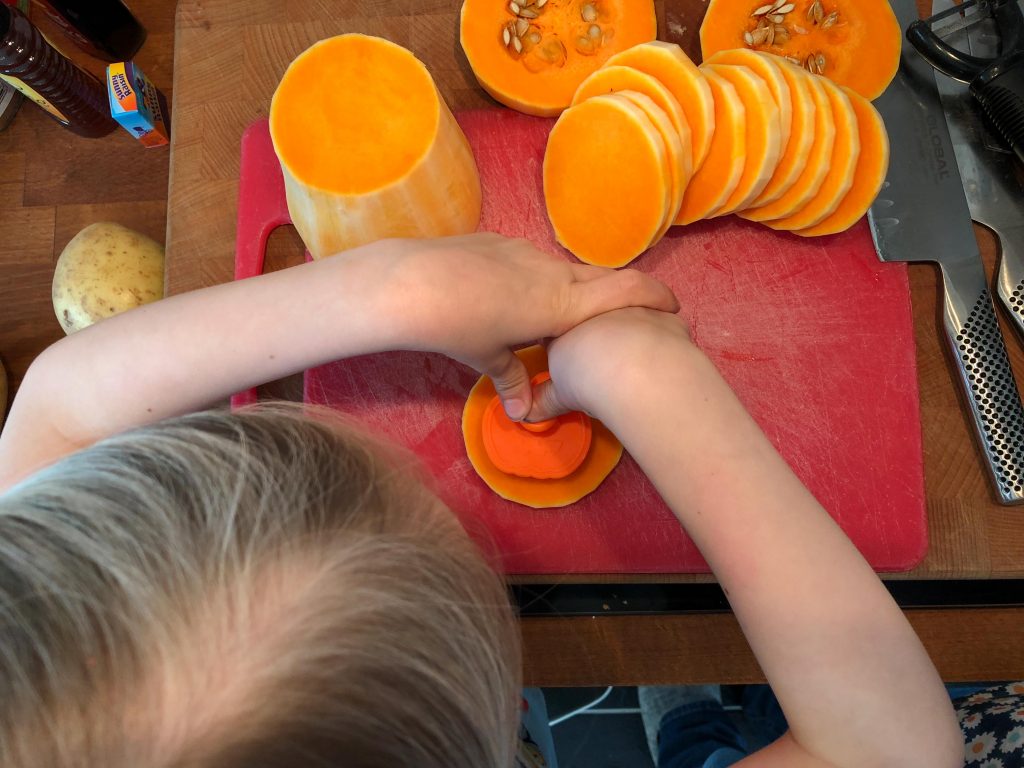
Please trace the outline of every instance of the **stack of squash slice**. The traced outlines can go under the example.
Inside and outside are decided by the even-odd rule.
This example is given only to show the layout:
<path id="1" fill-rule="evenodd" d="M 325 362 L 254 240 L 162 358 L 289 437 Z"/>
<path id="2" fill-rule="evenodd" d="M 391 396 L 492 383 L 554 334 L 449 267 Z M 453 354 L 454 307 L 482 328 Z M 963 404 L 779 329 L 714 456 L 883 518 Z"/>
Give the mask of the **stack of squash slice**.
<path id="1" fill-rule="evenodd" d="M 550 134 L 544 162 L 544 188 L 548 214 L 559 242 L 584 262 L 613 267 L 624 266 L 659 241 L 671 224 L 686 224 L 731 213 L 806 237 L 833 234 L 849 228 L 862 217 L 880 189 L 888 167 L 888 140 L 883 122 L 866 97 L 770 53 L 741 48 L 719 51 L 697 68 L 676 45 L 654 42 L 636 46 L 614 56 L 580 85 L 569 109 L 564 112 Z"/>

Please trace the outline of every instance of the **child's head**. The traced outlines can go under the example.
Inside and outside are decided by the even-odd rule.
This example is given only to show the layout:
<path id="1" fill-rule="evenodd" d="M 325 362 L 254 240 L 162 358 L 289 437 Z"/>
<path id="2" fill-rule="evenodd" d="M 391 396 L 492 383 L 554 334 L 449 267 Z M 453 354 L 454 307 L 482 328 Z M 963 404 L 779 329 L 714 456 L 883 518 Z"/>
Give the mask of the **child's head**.
<path id="1" fill-rule="evenodd" d="M 519 682 L 517 632 L 503 586 L 447 509 L 369 441 L 345 428 L 290 411 L 258 410 L 235 414 L 207 413 L 176 419 L 106 440 L 43 471 L 0 498 L 0 765 L 20 767 L 101 766 L 105 768 L 307 766 L 509 766 L 514 752 Z"/>

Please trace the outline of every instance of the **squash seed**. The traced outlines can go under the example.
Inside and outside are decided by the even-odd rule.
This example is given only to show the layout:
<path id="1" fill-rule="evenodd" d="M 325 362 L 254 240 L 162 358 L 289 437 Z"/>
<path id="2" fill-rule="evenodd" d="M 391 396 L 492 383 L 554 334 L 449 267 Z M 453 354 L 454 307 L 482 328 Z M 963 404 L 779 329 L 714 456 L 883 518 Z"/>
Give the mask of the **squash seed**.
<path id="1" fill-rule="evenodd" d="M 790 41 L 790 36 L 785 27 L 781 25 L 776 25 L 774 29 L 774 42 L 779 45 L 782 45 Z"/>
<path id="2" fill-rule="evenodd" d="M 748 31 L 743 34 L 744 43 L 749 46 L 754 46 L 754 39 L 752 34 Z"/>
<path id="3" fill-rule="evenodd" d="M 767 39 L 769 28 L 767 27 L 761 27 L 753 31 L 752 35 L 753 45 L 762 45 Z"/>
<path id="4" fill-rule="evenodd" d="M 791 3 L 787 3 L 776 9 L 776 12 L 783 15 L 787 14 L 791 12 L 795 9 L 795 4 Z"/>
<path id="5" fill-rule="evenodd" d="M 520 18 L 514 22 L 515 26 L 515 30 L 516 36 L 522 38 L 526 34 L 529 29 L 529 23 L 526 19 Z"/>
<path id="6" fill-rule="evenodd" d="M 759 7 L 751 14 L 753 17 L 762 16 L 767 14 L 774 10 L 774 6 L 771 4 Z"/>
<path id="7" fill-rule="evenodd" d="M 799 25 L 791 25 L 791 30 L 801 35 L 805 35 L 809 33 L 807 29 Z"/>
<path id="8" fill-rule="evenodd" d="M 777 14 L 770 14 L 765 17 L 767 21 L 773 24 L 781 24 L 784 20 L 784 16 Z"/>
<path id="9" fill-rule="evenodd" d="M 773 45 L 775 41 L 775 33 L 774 26 L 768 26 L 767 29 L 767 33 L 765 42 L 769 46 Z"/>
<path id="10" fill-rule="evenodd" d="M 588 3 L 582 7 L 581 12 L 582 19 L 586 22 L 590 23 L 596 21 L 598 14 L 596 8 Z"/>
<path id="11" fill-rule="evenodd" d="M 523 8 L 518 15 L 522 18 L 529 19 L 536 19 L 539 15 L 536 11 L 531 8 Z"/>
<path id="12" fill-rule="evenodd" d="M 807 70 L 816 75 L 817 60 L 816 56 L 812 54 L 807 57 L 805 65 Z"/>
<path id="13" fill-rule="evenodd" d="M 511 32 L 507 26 L 503 28 L 502 35 L 503 42 L 506 47 L 511 44 Z"/>
<path id="14" fill-rule="evenodd" d="M 788 55 L 784 58 L 793 64 L 797 65 L 802 67 L 802 63 L 799 58 L 794 56 Z"/>
<path id="15" fill-rule="evenodd" d="M 513 47 L 517 53 L 522 53 L 523 49 L 523 45 L 521 40 L 517 37 L 512 37 L 512 43 Z"/>
<path id="16" fill-rule="evenodd" d="M 518 15 L 521 10 L 521 6 L 517 3 L 513 1 L 509 4 L 508 8 L 513 15 Z"/>
<path id="17" fill-rule="evenodd" d="M 808 7 L 807 14 L 807 18 L 816 24 L 819 24 L 822 20 L 824 16 L 824 9 L 821 0 L 816 0 Z"/>
<path id="18" fill-rule="evenodd" d="M 826 59 L 823 53 L 818 53 L 816 59 L 817 69 L 819 74 L 823 74 L 826 66 Z"/>
<path id="19" fill-rule="evenodd" d="M 590 38 L 595 40 L 601 37 L 601 29 L 597 24 L 592 24 L 588 29 L 588 34 Z"/>
<path id="20" fill-rule="evenodd" d="M 833 26 L 838 22 L 839 16 L 838 12 L 834 11 L 825 17 L 821 24 L 823 29 L 827 29 Z"/>
<path id="21" fill-rule="evenodd" d="M 526 39 L 529 44 L 534 45 L 540 43 L 541 39 L 541 34 L 535 30 L 530 32 Z"/>
<path id="22" fill-rule="evenodd" d="M 536 0 L 536 5 L 535 3 L 537 10 L 542 9 L 547 2 L 547 0 Z"/>

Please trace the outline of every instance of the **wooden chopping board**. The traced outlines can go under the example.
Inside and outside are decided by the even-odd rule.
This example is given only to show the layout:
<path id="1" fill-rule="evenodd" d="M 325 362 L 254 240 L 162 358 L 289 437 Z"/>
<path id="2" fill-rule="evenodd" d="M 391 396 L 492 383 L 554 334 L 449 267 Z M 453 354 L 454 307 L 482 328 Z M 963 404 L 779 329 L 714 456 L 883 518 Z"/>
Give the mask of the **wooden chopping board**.
<path id="1" fill-rule="evenodd" d="M 168 289 L 175 293 L 231 279 L 230 267 L 222 255 L 235 247 L 235 206 L 238 195 L 239 143 L 244 130 L 254 118 L 267 114 L 273 90 L 290 59 L 320 38 L 350 30 L 382 35 L 408 47 L 427 63 L 448 103 L 456 110 L 494 105 L 478 88 L 457 46 L 457 0 L 428 0 L 422 3 L 380 1 L 368 4 L 303 0 L 276 5 L 226 0 L 182 0 L 178 14 L 175 118 L 177 134 L 172 155 L 168 247 L 175 255 L 168 272 Z M 919 432 L 908 436 L 916 442 L 916 459 L 904 478 L 917 502 L 906 519 L 894 519 L 892 505 L 877 510 L 863 522 L 867 536 L 859 542 L 877 568 L 909 568 L 923 552 L 924 531 Z M 556 561 L 508 562 L 513 573 L 669 571 L 701 570 L 699 555 L 682 540 L 681 549 L 640 565 L 630 557 L 613 562 L 591 554 L 617 556 L 614 530 L 591 526 L 590 543 L 569 549 L 586 556 L 553 568 L 542 564 Z M 704 4 L 696 0 L 659 5 L 659 37 L 681 43 L 692 55 Z M 829 441 L 851 440 L 850 434 L 830 434 L 831 424 L 815 424 L 823 459 L 835 461 Z M 720 271 L 710 265 L 707 274 L 716 290 L 726 290 L 715 281 L 736 279 L 725 264 Z M 745 385 L 749 395 L 757 398 L 759 372 L 751 372 Z M 508 519 L 512 528 L 536 532 L 535 521 Z M 667 534 L 674 521 L 662 512 L 656 514 L 656 525 Z M 913 349 L 910 345 L 901 359 L 910 366 L 908 380 L 913 387 Z M 738 356 L 737 363 L 756 355 L 756 350 L 724 351 Z M 902 344 L 913 344 L 908 320 L 901 328 Z M 724 244 L 707 233 L 696 232 L 711 248 Z M 766 276 L 755 272 L 741 276 L 751 286 Z M 854 340 L 859 350 L 871 351 L 866 335 Z M 788 438 L 784 431 L 773 436 L 781 447 Z M 814 335 L 816 330 L 806 326 L 797 336 Z M 786 428 L 797 430 L 805 427 L 798 419 Z M 544 538 L 558 539 L 558 531 L 547 530 Z M 798 461 L 813 462 L 819 458 L 809 454 Z M 908 311 L 903 275 L 903 310 Z M 790 370 L 806 377 L 807 371 L 793 366 Z M 763 408 L 780 408 L 768 398 Z M 917 418 L 915 390 L 912 417 Z M 779 333 L 796 333 L 786 325 Z M 748 408 L 759 410 L 747 397 Z M 786 406 L 800 411 L 798 402 Z M 240 68 L 242 78 L 232 76 Z"/>

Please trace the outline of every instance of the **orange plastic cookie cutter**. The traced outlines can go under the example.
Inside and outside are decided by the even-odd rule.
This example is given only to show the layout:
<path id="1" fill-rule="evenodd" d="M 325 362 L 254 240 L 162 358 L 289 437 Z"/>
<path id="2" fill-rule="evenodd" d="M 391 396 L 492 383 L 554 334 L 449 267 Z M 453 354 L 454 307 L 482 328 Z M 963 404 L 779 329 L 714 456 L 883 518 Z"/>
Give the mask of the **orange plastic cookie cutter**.
<path id="1" fill-rule="evenodd" d="M 495 395 L 485 409 L 481 425 L 484 449 L 491 462 L 501 471 L 514 476 L 537 479 L 559 479 L 569 476 L 581 466 L 590 450 L 592 439 L 591 418 L 582 412 L 572 412 L 538 423 L 515 422 L 508 418 L 499 398 Z M 550 379 L 550 375 L 544 371 L 532 378 L 531 385 L 536 386 Z"/>

